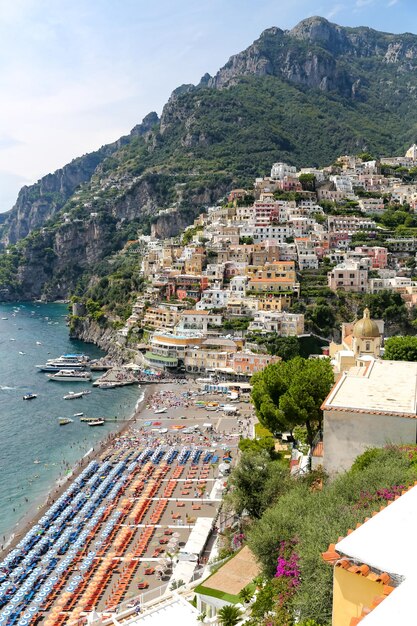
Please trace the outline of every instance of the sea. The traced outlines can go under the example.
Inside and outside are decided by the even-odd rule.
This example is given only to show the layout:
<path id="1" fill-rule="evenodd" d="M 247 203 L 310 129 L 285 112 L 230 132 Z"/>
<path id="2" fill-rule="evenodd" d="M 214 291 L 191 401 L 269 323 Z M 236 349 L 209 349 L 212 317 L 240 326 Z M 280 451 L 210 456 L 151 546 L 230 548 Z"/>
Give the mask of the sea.
<path id="1" fill-rule="evenodd" d="M 53 382 L 35 366 L 64 353 L 82 353 L 94 358 L 103 356 L 103 352 L 94 345 L 70 339 L 66 319 L 68 312 L 66 304 L 14 303 L 0 305 L 0 545 L 6 545 L 13 534 L 19 521 L 36 511 L 58 480 L 65 478 L 75 463 L 110 433 L 118 429 L 123 421 L 131 416 L 144 391 L 136 385 L 127 387 L 104 390 L 92 387 L 91 383 Z M 118 418 L 117 422 L 106 422 L 103 426 L 92 428 L 73 415 L 79 411 L 90 417 Z M 79 391 L 88 388 L 93 392 L 81 399 L 64 400 L 63 396 L 70 391 Z M 57 417 L 71 417 L 73 422 L 63 426 L 59 425 Z M 23 395 L 30 392 L 37 394 L 38 398 L 28 401 L 23 401 Z M 102 372 L 93 373 L 93 378 L 100 376 Z"/>

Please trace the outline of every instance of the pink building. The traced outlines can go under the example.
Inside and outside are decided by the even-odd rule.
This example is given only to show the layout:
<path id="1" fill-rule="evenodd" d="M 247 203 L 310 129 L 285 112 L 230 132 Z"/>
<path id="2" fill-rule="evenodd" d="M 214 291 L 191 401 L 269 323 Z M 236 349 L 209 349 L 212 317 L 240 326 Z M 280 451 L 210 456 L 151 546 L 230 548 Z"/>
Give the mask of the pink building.
<path id="1" fill-rule="evenodd" d="M 372 264 L 372 269 L 385 269 L 388 264 L 388 251 L 386 248 L 378 246 L 359 246 L 355 248 L 355 253 L 359 254 L 363 257 L 370 257 Z"/>

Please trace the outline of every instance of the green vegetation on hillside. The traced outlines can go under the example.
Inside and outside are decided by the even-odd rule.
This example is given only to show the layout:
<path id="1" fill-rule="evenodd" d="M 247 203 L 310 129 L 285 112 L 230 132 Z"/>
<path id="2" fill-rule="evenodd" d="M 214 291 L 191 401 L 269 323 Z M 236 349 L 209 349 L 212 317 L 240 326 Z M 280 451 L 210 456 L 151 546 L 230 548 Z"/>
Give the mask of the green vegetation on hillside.
<path id="1" fill-rule="evenodd" d="M 368 451 L 357 459 L 350 471 L 329 482 L 324 474 L 318 471 L 292 479 L 285 472 L 283 462 L 272 460 L 266 452 L 244 452 L 230 479 L 231 489 L 225 501 L 236 511 L 246 510 L 249 514 L 241 530 L 262 567 L 262 574 L 257 580 L 259 591 L 251 609 L 250 626 L 289 626 L 309 620 L 313 623 L 330 626 L 332 609 L 333 568 L 322 560 L 321 554 L 341 536 L 392 500 L 406 487 L 413 485 L 417 477 L 417 446 L 392 447 Z"/>

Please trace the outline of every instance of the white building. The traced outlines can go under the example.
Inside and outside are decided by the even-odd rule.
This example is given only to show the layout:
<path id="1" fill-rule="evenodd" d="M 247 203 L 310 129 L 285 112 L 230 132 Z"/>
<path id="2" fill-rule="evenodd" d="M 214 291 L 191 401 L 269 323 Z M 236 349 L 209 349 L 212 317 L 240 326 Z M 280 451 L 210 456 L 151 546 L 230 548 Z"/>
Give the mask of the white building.
<path id="1" fill-rule="evenodd" d="M 282 162 L 278 162 L 273 164 L 271 171 L 271 178 L 277 180 L 283 180 L 287 176 L 295 176 L 297 172 L 296 167 L 287 164 Z"/>

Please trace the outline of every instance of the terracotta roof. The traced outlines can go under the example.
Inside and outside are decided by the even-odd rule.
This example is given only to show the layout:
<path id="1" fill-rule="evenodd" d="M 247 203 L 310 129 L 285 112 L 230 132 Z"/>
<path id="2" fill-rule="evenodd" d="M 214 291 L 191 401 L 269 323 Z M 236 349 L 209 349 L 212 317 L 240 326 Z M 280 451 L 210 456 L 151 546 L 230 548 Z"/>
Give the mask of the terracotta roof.
<path id="1" fill-rule="evenodd" d="M 312 456 L 317 457 L 323 457 L 323 442 L 318 442 L 316 446 L 314 448 L 312 452 Z"/>
<path id="2" fill-rule="evenodd" d="M 191 315 L 208 315 L 210 314 L 206 311 L 202 310 L 186 310 L 182 311 L 182 314 Z"/>
<path id="3" fill-rule="evenodd" d="M 364 577 L 373 582 L 381 583 L 381 595 L 375 596 L 369 607 L 364 607 L 361 616 L 352 618 L 350 622 L 349 626 L 356 626 L 380 604 L 384 601 L 386 597 L 396 589 L 397 585 L 391 584 L 395 582 L 391 578 L 387 572 L 372 571 L 370 567 L 365 563 L 355 563 L 352 559 L 347 557 L 336 551 L 336 544 L 330 544 L 326 552 L 322 553 L 322 557 L 325 562 L 336 567 L 340 567 L 353 574 Z M 398 495 L 391 501 L 384 506 L 380 506 L 380 510 L 372 513 L 373 518 L 402 496 Z M 408 488 L 403 490 L 401 495 L 405 494 L 416 487 L 417 481 L 413 485 Z M 349 528 L 347 535 L 353 534 L 354 530 Z M 338 542 L 339 544 L 345 537 L 339 537 Z M 370 520 L 370 516 L 364 519 L 364 523 Z M 358 523 L 356 529 L 360 528 L 363 524 Z"/>

